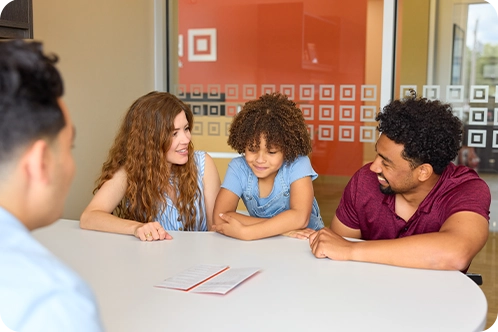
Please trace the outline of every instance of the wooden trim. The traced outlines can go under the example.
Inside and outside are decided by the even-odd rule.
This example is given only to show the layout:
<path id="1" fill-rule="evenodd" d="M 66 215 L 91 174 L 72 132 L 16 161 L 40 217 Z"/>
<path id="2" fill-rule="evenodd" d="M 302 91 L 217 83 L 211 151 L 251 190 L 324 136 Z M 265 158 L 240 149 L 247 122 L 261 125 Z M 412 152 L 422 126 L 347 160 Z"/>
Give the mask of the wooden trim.
<path id="1" fill-rule="evenodd" d="M 2 27 L 6 27 L 18 29 L 24 29 L 28 30 L 30 28 L 30 24 L 26 22 L 17 22 L 8 20 L 0 19 L 0 26 Z"/>
<path id="2" fill-rule="evenodd" d="M 20 29 L 5 27 L 0 27 L 0 39 L 24 39 L 33 38 L 30 35 L 29 30 L 25 29 Z"/>

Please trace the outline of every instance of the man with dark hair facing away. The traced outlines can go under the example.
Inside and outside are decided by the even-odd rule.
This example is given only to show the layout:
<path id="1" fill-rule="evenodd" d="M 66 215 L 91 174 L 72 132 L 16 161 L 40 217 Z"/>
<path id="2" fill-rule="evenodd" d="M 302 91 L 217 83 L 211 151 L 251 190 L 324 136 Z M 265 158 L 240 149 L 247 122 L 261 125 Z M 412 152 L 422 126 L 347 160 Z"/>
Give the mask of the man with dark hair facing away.
<path id="1" fill-rule="evenodd" d="M 28 331 L 72 332 L 76 331 L 93 332 L 102 330 L 97 308 L 92 292 L 83 281 L 30 235 L 30 231 L 50 224 L 61 217 L 65 198 L 74 175 L 75 166 L 71 151 L 74 138 L 74 128 L 69 114 L 61 98 L 63 94 L 63 81 L 54 65 L 57 60 L 54 56 L 44 56 L 40 42 L 13 41 L 0 42 L 0 267 L 0 329 L 5 326 L 17 332 Z"/>

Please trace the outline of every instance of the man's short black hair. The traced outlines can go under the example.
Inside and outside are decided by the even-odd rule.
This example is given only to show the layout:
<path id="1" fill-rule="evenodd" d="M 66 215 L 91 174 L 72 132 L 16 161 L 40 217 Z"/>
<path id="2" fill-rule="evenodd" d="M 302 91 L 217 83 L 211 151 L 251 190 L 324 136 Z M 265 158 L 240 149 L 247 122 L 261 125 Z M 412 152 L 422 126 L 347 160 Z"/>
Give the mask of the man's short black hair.
<path id="1" fill-rule="evenodd" d="M 18 149 L 40 138 L 53 139 L 65 125 L 65 119 L 57 99 L 63 95 L 63 81 L 58 71 L 54 66 L 57 61 L 57 56 L 45 56 L 42 51 L 42 44 L 38 42 L 28 42 L 21 40 L 13 40 L 0 43 L 0 161 L 9 159 L 10 155 Z"/>

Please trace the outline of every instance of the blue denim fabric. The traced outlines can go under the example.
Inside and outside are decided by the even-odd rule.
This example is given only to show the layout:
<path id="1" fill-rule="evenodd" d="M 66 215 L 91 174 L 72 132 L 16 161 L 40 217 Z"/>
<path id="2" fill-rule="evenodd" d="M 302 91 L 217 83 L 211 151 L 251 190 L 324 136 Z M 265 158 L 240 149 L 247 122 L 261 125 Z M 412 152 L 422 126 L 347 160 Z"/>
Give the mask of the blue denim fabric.
<path id="1" fill-rule="evenodd" d="M 201 199 L 197 201 L 195 206 L 198 219 L 195 231 L 207 231 L 207 221 L 203 193 L 204 189 L 203 180 L 205 169 L 205 151 L 194 151 L 194 158 L 198 171 L 197 182 L 200 189 Z M 165 230 L 184 231 L 182 219 L 180 217 L 179 212 L 171 199 L 167 195 L 166 197 L 167 204 L 163 208 L 163 209 L 156 217 L 156 221 L 158 221 Z M 200 217 L 202 214 L 202 220 Z"/>
<path id="2" fill-rule="evenodd" d="M 278 172 L 275 178 L 275 182 L 272 190 L 279 188 L 280 191 L 276 193 L 272 192 L 269 196 L 273 198 L 260 205 L 258 202 L 262 200 L 255 194 L 259 192 L 257 188 L 258 184 L 257 176 L 249 175 L 246 189 L 241 197 L 250 215 L 255 217 L 264 218 L 271 218 L 286 210 L 290 210 L 290 188 L 285 181 L 282 172 Z M 314 198 L 309 222 L 307 227 L 316 230 L 323 228 L 324 224 L 320 214 L 320 210 L 315 198 Z"/>

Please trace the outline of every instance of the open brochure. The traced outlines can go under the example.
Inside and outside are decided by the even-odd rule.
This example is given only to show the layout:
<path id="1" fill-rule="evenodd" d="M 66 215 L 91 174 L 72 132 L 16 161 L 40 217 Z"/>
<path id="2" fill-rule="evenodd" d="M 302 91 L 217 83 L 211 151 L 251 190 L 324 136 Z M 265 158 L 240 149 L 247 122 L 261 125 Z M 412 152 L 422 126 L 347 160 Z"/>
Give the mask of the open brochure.
<path id="1" fill-rule="evenodd" d="M 201 264 L 190 268 L 172 277 L 166 279 L 154 287 L 168 288 L 201 293 L 210 293 L 225 294 L 241 283 L 245 280 L 259 271 L 259 268 L 231 268 L 225 265 L 213 265 Z"/>

